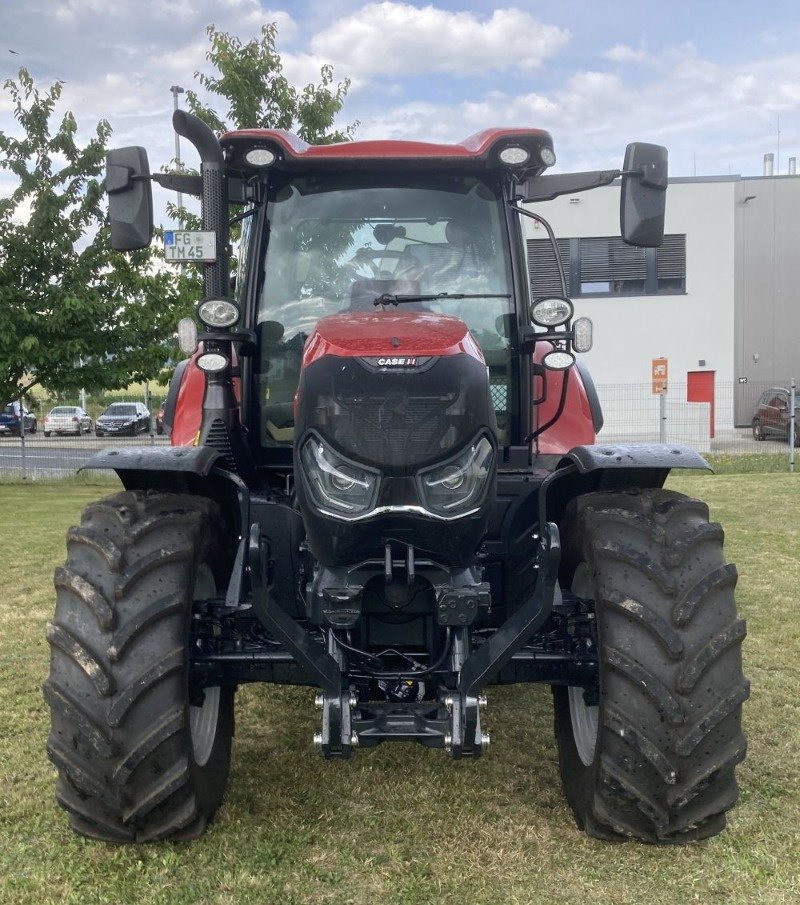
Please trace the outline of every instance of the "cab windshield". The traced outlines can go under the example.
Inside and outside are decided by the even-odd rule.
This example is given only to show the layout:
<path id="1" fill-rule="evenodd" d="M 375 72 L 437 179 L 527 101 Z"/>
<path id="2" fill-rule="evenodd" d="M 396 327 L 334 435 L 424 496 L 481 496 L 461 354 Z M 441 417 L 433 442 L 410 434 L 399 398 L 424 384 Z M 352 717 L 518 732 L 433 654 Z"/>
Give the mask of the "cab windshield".
<path id="1" fill-rule="evenodd" d="M 403 304 L 402 310 L 421 310 L 461 317 L 481 346 L 489 366 L 499 430 L 504 433 L 510 391 L 511 287 L 501 189 L 474 177 L 451 177 L 422 181 L 414 175 L 414 186 L 342 177 L 337 181 L 307 177 L 272 183 L 268 200 L 268 240 L 257 320 L 261 352 L 258 374 L 262 444 L 268 446 L 290 444 L 293 438 L 293 399 L 298 383 L 303 346 L 318 320 L 326 315 L 363 310 L 376 311 L 375 300 L 383 295 L 481 295 L 472 299 L 443 298 Z"/>

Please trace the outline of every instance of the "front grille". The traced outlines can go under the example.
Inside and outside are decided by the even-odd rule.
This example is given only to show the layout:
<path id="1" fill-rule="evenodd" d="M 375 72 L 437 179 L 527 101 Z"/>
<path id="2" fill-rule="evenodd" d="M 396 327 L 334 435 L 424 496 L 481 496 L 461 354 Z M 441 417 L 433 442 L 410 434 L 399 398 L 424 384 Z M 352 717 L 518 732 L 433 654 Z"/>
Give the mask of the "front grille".
<path id="1" fill-rule="evenodd" d="M 495 424 L 485 365 L 468 355 L 460 354 L 436 359 L 424 368 L 374 372 L 354 358 L 325 356 L 304 369 L 300 385 L 296 438 L 301 438 L 308 429 L 313 429 L 344 455 L 389 474 L 400 475 L 414 473 L 420 468 L 442 459 L 468 442 L 481 429 L 495 429 Z"/>
<path id="2" fill-rule="evenodd" d="M 360 450 L 367 453 L 368 457 L 391 466 L 403 463 L 410 452 L 416 460 L 434 454 L 447 447 L 448 433 L 448 402 L 419 401 L 412 398 L 404 400 L 403 404 L 394 406 L 385 400 L 382 404 L 357 403 L 348 411 L 346 419 L 341 417 L 337 422 L 334 436 L 337 442 L 357 455 Z"/>

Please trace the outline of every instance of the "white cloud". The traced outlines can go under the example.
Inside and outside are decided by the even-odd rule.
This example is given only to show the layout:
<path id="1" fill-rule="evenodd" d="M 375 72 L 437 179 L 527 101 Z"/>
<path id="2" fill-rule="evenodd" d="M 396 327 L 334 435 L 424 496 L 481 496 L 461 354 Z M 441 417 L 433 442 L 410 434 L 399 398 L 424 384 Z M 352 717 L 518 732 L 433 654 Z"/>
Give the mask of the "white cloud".
<path id="1" fill-rule="evenodd" d="M 643 50 L 636 50 L 626 45 L 617 44 L 607 50 L 603 55 L 607 59 L 613 62 L 621 63 L 634 62 L 642 62 L 647 59 L 647 53 Z"/>
<path id="2" fill-rule="evenodd" d="M 751 60 L 739 56 L 722 63 L 690 42 L 653 51 L 645 42 L 612 44 L 603 33 L 579 48 L 561 23 L 567 19 L 556 7 L 539 6 L 541 19 L 529 13 L 530 2 L 483 12 L 436 7 L 440 1 L 366 2 L 362 0 L 306 0 L 265 9 L 258 0 L 195 0 L 176 17 L 174 0 L 135 3 L 116 0 L 28 0 L 12 4 L 0 1 L 4 44 L 0 49 L 0 79 L 15 75 L 18 66 L 27 66 L 42 89 L 58 77 L 66 82 L 59 113 L 71 108 L 78 120 L 80 141 L 89 139 L 99 118 L 107 118 L 114 129 L 112 144 L 145 144 L 155 169 L 174 157 L 171 84 L 195 88 L 194 70 L 209 71 L 207 23 L 249 41 L 266 21 L 278 22 L 278 44 L 287 77 L 299 86 L 318 79 L 322 63 L 333 63 L 335 79 L 350 77 L 354 84 L 341 117 L 342 124 L 361 120 L 357 137 L 457 141 L 491 125 L 544 127 L 553 132 L 561 170 L 617 166 L 628 139 L 659 140 L 669 145 L 673 174 L 691 174 L 696 152 L 699 173 L 759 172 L 762 152 L 774 149 L 778 114 L 786 156 L 800 151 L 800 54 L 784 53 L 753 40 Z M 0 91 L 0 130 L 17 132 L 7 95 Z M 181 145 L 188 163 L 195 153 Z"/>
<path id="3" fill-rule="evenodd" d="M 650 81 L 636 84 L 614 73 L 586 70 L 568 75 L 560 84 L 545 92 L 527 90 L 527 79 L 515 79 L 511 89 L 455 103 L 406 104 L 388 108 L 384 105 L 356 111 L 364 124 L 358 137 L 401 137 L 455 142 L 487 126 L 532 126 L 552 131 L 561 170 L 619 167 L 626 142 L 643 139 L 668 145 L 673 175 L 692 175 L 696 162 L 698 174 L 758 173 L 763 151 L 774 150 L 777 114 L 800 113 L 800 53 L 751 62 L 740 61 L 726 67 L 701 58 L 693 45 L 681 45 L 651 56 Z M 800 153 L 800 130 L 796 116 L 781 116 L 781 145 L 786 156 Z"/>
<path id="4" fill-rule="evenodd" d="M 344 71 L 353 78 L 401 74 L 414 75 L 436 72 L 450 73 L 463 76 L 516 69 L 536 69 L 546 59 L 558 53 L 570 39 L 565 29 L 543 23 L 524 11 L 514 8 L 495 9 L 488 18 L 482 19 L 472 12 L 440 10 L 431 5 L 420 7 L 388 1 L 380 3 L 370 3 L 315 34 L 308 45 L 314 59 L 327 59 L 342 66 Z"/>

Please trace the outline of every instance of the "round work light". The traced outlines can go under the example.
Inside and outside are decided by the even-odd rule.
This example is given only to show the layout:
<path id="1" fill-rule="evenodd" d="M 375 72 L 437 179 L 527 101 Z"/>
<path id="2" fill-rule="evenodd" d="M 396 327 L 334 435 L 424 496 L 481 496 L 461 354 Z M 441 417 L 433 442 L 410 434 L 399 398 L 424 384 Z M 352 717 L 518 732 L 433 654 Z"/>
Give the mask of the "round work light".
<path id="1" fill-rule="evenodd" d="M 570 320 L 574 310 L 572 304 L 568 299 L 561 297 L 550 297 L 537 300 L 531 305 L 531 317 L 534 323 L 540 326 L 549 327 L 559 326 Z"/>
<path id="2" fill-rule="evenodd" d="M 266 167 L 271 165 L 276 161 L 276 156 L 274 152 L 266 148 L 252 148 L 245 153 L 245 159 L 248 164 L 255 167 Z"/>
<path id="3" fill-rule="evenodd" d="M 206 373 L 217 373 L 225 369 L 229 363 L 227 357 L 218 353 L 206 353 L 197 358 L 197 366 Z"/>
<path id="4" fill-rule="evenodd" d="M 549 167 L 554 165 L 556 161 L 556 156 L 553 150 L 548 147 L 541 147 L 539 156 L 542 162 L 545 166 Z"/>
<path id="5" fill-rule="evenodd" d="M 575 362 L 574 356 L 569 352 L 558 350 L 554 350 L 543 357 L 542 363 L 545 368 L 552 370 L 565 370 L 572 366 Z"/>
<path id="6" fill-rule="evenodd" d="M 526 148 L 519 146 L 509 146 L 500 151 L 499 156 L 500 161 L 505 164 L 511 166 L 519 166 L 527 163 L 530 158 L 530 153 Z"/>
<path id="7" fill-rule="evenodd" d="M 226 299 L 209 299 L 199 303 L 197 307 L 197 314 L 203 324 L 210 327 L 223 328 L 230 327 L 238 321 L 240 314 L 240 308 L 233 302 Z"/>

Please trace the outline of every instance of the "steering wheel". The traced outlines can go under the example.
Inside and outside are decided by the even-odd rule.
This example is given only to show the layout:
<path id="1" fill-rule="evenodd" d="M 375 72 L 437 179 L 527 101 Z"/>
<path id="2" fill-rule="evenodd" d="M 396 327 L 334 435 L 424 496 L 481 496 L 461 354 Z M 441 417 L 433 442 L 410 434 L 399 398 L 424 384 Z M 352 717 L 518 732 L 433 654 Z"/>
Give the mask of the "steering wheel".
<path id="1" fill-rule="evenodd" d="M 397 250 L 361 248 L 354 254 L 353 258 L 343 266 L 354 276 L 364 278 L 363 274 L 358 272 L 358 267 L 366 265 L 371 271 L 371 279 L 395 279 L 419 271 L 422 267 L 421 262 L 406 250 Z M 384 259 L 394 259 L 398 261 L 395 270 L 389 274 L 381 269 L 380 264 Z"/>

